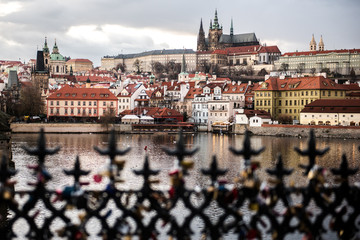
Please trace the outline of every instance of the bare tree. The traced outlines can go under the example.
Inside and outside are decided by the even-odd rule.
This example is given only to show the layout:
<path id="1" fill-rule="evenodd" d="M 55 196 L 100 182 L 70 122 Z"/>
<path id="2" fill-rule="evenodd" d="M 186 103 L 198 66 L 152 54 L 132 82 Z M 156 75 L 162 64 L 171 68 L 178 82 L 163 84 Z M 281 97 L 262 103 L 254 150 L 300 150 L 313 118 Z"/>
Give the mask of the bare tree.
<path id="1" fill-rule="evenodd" d="M 258 73 L 258 76 L 264 76 L 268 74 L 268 72 L 264 69 L 266 68 L 262 68 Z"/>
<path id="2" fill-rule="evenodd" d="M 279 71 L 287 73 L 285 72 L 287 72 L 289 68 L 289 64 L 285 63 L 282 63 L 279 69 Z"/>
<path id="3" fill-rule="evenodd" d="M 28 87 L 23 87 L 20 92 L 20 101 L 21 111 L 22 115 L 27 115 L 31 116 L 43 114 L 44 112 L 44 102 L 42 101 L 41 94 L 40 90 L 34 86 L 30 86 Z"/>
<path id="4" fill-rule="evenodd" d="M 316 68 L 311 68 L 310 72 L 313 76 L 315 74 L 316 70 Z"/>
<path id="5" fill-rule="evenodd" d="M 133 66 L 136 70 L 137 73 L 140 73 L 141 71 L 141 64 L 142 62 L 138 59 L 136 59 L 133 64 Z"/>
<path id="6" fill-rule="evenodd" d="M 123 74 L 126 70 L 126 65 L 121 63 L 120 63 L 116 65 L 115 70 L 119 71 L 117 70 L 120 70 Z"/>
<path id="7" fill-rule="evenodd" d="M 114 123 L 115 119 L 115 112 L 112 108 L 108 107 L 105 113 L 100 119 L 101 124 L 103 128 L 106 128 L 106 131 L 109 131 L 109 126 Z"/>
<path id="8" fill-rule="evenodd" d="M 299 63 L 297 66 L 297 72 L 301 74 L 304 72 L 305 68 L 305 63 Z"/>

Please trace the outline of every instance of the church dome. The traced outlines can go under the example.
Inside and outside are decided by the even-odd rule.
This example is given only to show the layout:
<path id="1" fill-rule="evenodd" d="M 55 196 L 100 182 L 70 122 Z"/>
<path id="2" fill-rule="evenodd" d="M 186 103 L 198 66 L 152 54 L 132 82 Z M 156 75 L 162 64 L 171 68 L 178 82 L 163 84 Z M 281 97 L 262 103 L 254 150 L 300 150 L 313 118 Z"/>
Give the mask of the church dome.
<path id="1" fill-rule="evenodd" d="M 65 61 L 65 57 L 63 56 L 59 53 L 53 53 L 50 55 L 50 59 L 54 61 Z"/>

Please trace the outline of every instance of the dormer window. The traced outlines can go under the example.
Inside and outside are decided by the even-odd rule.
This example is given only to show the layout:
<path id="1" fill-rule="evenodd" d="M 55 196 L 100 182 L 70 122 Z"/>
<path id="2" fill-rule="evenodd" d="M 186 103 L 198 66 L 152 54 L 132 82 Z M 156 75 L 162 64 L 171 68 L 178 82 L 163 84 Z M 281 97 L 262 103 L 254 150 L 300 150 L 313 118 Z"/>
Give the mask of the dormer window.
<path id="1" fill-rule="evenodd" d="M 59 93 L 58 92 L 57 97 L 60 97 L 61 95 L 61 93 Z"/>
<path id="2" fill-rule="evenodd" d="M 86 97 L 88 95 L 85 93 L 84 92 L 83 97 Z"/>
<path id="3" fill-rule="evenodd" d="M 95 97 L 95 93 L 93 93 L 92 92 L 91 97 Z"/>
<path id="4" fill-rule="evenodd" d="M 67 97 L 71 94 L 67 93 L 66 92 L 65 97 Z"/>

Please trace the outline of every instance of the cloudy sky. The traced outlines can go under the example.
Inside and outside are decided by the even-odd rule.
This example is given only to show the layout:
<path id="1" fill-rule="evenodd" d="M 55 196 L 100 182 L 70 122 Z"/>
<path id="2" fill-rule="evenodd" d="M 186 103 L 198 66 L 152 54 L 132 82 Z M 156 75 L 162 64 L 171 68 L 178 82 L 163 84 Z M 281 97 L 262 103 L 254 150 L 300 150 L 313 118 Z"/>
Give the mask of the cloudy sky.
<path id="1" fill-rule="evenodd" d="M 261 43 L 269 45 L 277 44 L 282 52 L 308 50 L 312 34 L 314 34 L 316 42 L 323 36 L 326 49 L 337 49 L 360 48 L 360 0 L 213 0 L 184 0 L 180 1 L 166 0 L 28 0 L 15 1 L 0 0 L 0 60 L 16 60 L 27 61 L 36 57 L 36 50 L 42 48 L 46 36 L 51 51 L 55 38 L 61 54 L 73 58 L 87 58 L 94 62 L 94 66 L 100 66 L 101 57 L 108 55 L 116 55 L 120 53 L 133 53 L 157 49 L 190 48 L 195 50 L 198 31 L 201 17 L 203 19 L 204 29 L 207 35 L 210 19 L 214 19 L 214 12 L 217 7 L 219 23 L 223 25 L 224 33 L 229 34 L 230 23 L 232 17 L 234 22 L 234 34 L 240 33 L 255 32 Z"/>

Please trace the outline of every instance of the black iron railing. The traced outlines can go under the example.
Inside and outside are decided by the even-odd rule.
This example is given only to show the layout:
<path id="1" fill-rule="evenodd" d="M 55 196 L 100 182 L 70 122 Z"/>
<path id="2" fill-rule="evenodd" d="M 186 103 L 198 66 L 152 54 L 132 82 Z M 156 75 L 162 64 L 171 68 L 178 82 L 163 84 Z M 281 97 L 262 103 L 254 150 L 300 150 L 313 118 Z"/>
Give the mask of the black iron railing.
<path id="1" fill-rule="evenodd" d="M 95 176 L 94 180 L 109 177 L 109 182 L 104 190 L 98 191 L 83 190 L 81 177 L 90 173 L 80 167 L 79 158 L 75 161 L 73 169 L 63 170 L 65 174 L 73 177 L 73 184 L 58 191 L 47 189 L 47 182 L 52 178 L 44 164 L 46 156 L 56 154 L 59 149 L 47 149 L 44 132 L 41 131 L 37 147 L 33 149 L 24 148 L 29 154 L 38 156 L 38 164 L 30 167 L 36 176 L 36 182 L 31 183 L 32 191 L 14 191 L 14 183 L 11 179 L 17 172 L 8 168 L 7 160 L 3 158 L 0 171 L 0 204 L 9 209 L 1 214 L 1 219 L 6 222 L 0 228 L 0 237 L 9 239 L 15 238 L 20 230 L 27 239 L 50 239 L 54 237 L 65 239 L 85 239 L 90 235 L 89 230 L 95 224 L 99 229 L 96 235 L 101 239 L 124 239 L 134 237 L 138 239 L 158 239 L 162 237 L 181 239 L 217 239 L 231 237 L 237 239 L 259 239 L 265 236 L 280 239 L 296 234 L 304 239 L 323 239 L 324 234 L 331 233 L 337 238 L 346 239 L 357 239 L 360 226 L 360 191 L 358 186 L 349 184 L 348 177 L 356 173 L 358 169 L 350 169 L 345 155 L 343 155 L 338 169 L 331 169 L 332 174 L 337 176 L 338 183 L 328 186 L 324 170 L 316 164 L 316 157 L 325 154 L 329 149 L 317 150 L 314 133 L 310 132 L 307 150 L 295 149 L 299 154 L 309 157 L 308 165 L 300 165 L 308 179 L 308 184 L 303 187 L 286 186 L 283 179 L 292 173 L 293 169 L 285 169 L 280 155 L 274 169 L 267 169 L 267 173 L 273 177 L 270 183 L 264 184 L 255 173 L 261 164 L 250 159 L 265 149 L 251 149 L 250 136 L 246 133 L 242 149 L 229 148 L 233 155 L 241 156 L 245 167 L 240 170 L 238 179 L 230 188 L 217 178 L 228 171 L 218 167 L 215 155 L 208 169 L 202 169 L 202 173 L 210 178 L 210 185 L 203 189 L 186 189 L 184 182 L 189 169 L 193 166 L 193 162 L 185 158 L 193 155 L 198 149 L 186 149 L 181 132 L 175 149 L 163 148 L 167 154 L 176 157 L 175 167 L 170 173 L 170 182 L 167 191 L 156 190 L 153 186 L 157 182 L 152 178 L 160 171 L 151 169 L 147 155 L 142 168 L 133 172 L 144 180 L 141 189 L 122 190 L 117 186 L 121 185 L 120 175 L 124 167 L 124 161 L 117 160 L 117 156 L 125 155 L 130 149 L 121 150 L 117 148 L 114 131 L 110 134 L 108 149 L 94 148 L 99 154 L 108 156 L 110 160 L 106 172 L 102 175 Z M 181 202 L 183 211 L 188 213 L 182 221 L 178 221 L 174 210 Z M 198 223 L 200 235 L 195 236 L 194 221 Z M 22 226 L 14 226 L 21 219 Z M 36 219 L 42 213 L 42 222 Z M 119 212 L 116 217 L 111 217 L 115 211 Z M 22 203 L 18 199 L 25 199 Z"/>

